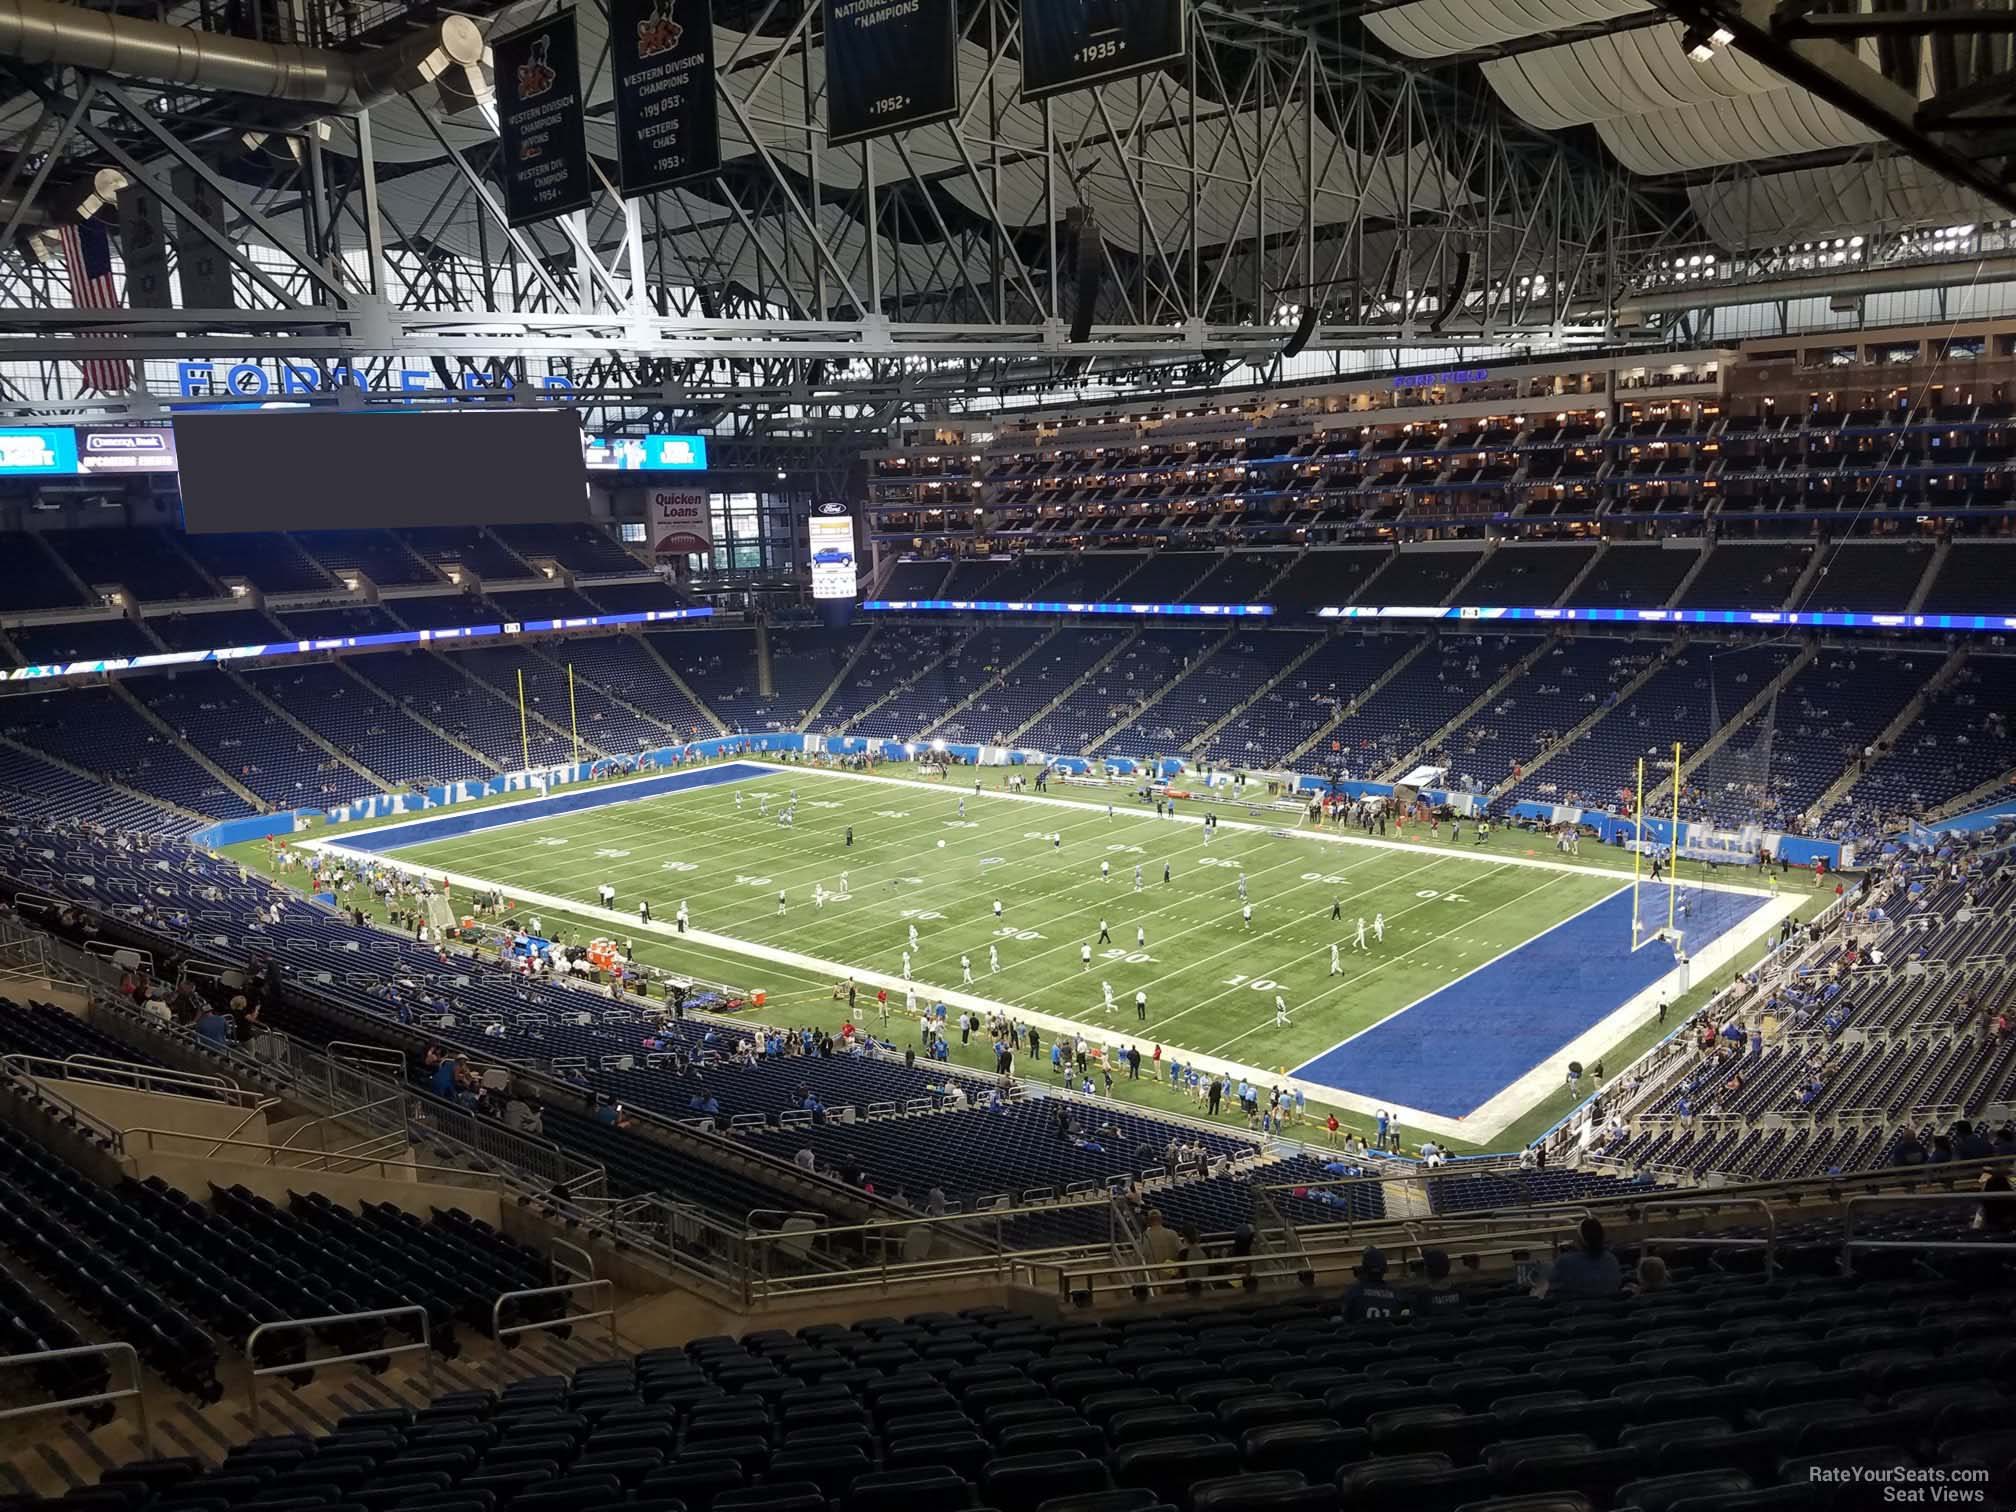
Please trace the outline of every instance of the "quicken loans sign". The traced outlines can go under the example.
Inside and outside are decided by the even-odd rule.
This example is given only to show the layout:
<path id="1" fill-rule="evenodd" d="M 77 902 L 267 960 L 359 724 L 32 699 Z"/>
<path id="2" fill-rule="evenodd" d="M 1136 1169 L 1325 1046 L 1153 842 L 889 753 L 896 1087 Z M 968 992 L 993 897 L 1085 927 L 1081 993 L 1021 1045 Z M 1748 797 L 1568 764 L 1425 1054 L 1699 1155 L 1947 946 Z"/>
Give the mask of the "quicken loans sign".
<path id="1" fill-rule="evenodd" d="M 229 398 L 258 399 L 276 396 L 307 395 L 350 389 L 370 393 L 436 393 L 511 390 L 520 384 L 511 374 L 464 369 L 456 389 L 445 388 L 435 370 L 374 364 L 366 369 L 335 362 L 324 368 L 294 362 L 260 363 L 230 363 L 202 359 L 178 361 L 176 365 L 177 388 L 181 398 Z M 555 374 L 537 374 L 524 379 L 525 386 L 547 392 L 573 392 L 576 386 L 571 378 Z"/>

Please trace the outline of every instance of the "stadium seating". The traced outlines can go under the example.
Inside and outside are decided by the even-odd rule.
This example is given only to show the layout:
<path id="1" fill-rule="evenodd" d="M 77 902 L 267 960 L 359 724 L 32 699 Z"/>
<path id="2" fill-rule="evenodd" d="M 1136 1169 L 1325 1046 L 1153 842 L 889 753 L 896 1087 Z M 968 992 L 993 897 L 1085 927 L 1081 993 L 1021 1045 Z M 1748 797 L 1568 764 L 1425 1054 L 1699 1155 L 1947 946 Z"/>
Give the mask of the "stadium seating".
<path id="1" fill-rule="evenodd" d="M 219 534 L 191 534 L 182 539 L 183 548 L 216 580 L 248 582 L 269 595 L 329 590 L 334 582 L 329 573 L 299 546 L 293 537 L 283 534 Z"/>
<path id="2" fill-rule="evenodd" d="M 327 662 L 247 670 L 248 681 L 341 751 L 394 786 L 451 782 L 487 775 L 491 769 L 475 757 L 445 741 L 402 710 L 396 702 L 372 692 L 372 685 Z"/>
<path id="3" fill-rule="evenodd" d="M 80 579 L 88 585 L 119 584 L 142 602 L 217 598 L 217 588 L 165 531 L 145 529 L 83 529 L 46 532 L 42 537 Z"/>
<path id="4" fill-rule="evenodd" d="M 1632 607 L 1658 608 L 1668 602 L 1700 555 L 1698 545 L 1690 541 L 1676 541 L 1674 545 L 1688 549 L 1670 549 L 1664 546 L 1620 544 L 1610 546 L 1578 586 L 1568 592 L 1564 603 L 1575 606 Z"/>
<path id="5" fill-rule="evenodd" d="M 641 563 L 604 531 L 592 525 L 511 525 L 497 527 L 492 533 L 516 555 L 529 561 L 552 560 L 570 572 L 590 574 L 637 573 Z"/>
<path id="6" fill-rule="evenodd" d="M 277 808 L 329 807 L 348 802 L 380 788 L 338 760 L 227 677 L 199 673 L 186 676 L 149 679 L 132 686 L 145 695 L 149 710 L 175 730 L 177 735 L 257 794 L 262 801 Z"/>
<path id="7" fill-rule="evenodd" d="M 1345 766 L 1368 777 L 1378 774 L 1431 735 L 1487 690 L 1533 647 L 1534 642 L 1507 637 L 1489 638 L 1450 635 L 1431 644 L 1335 726 L 1331 738 L 1341 744 Z"/>
<path id="8" fill-rule="evenodd" d="M 466 571 L 485 583 L 500 582 L 527 578 L 533 575 L 529 567 L 487 530 L 465 527 L 437 527 L 403 529 L 399 534 L 408 546 L 446 575 L 452 571 Z"/>
<path id="9" fill-rule="evenodd" d="M 123 617 L 115 619 L 20 625 L 7 633 L 28 664 L 68 664 L 75 661 L 119 658 L 152 653 L 159 648 L 136 623 Z"/>
<path id="10" fill-rule="evenodd" d="M 77 688 L 61 693 L 42 693 L 9 700 L 0 712 L 0 733 L 183 808 L 218 817 L 244 816 L 253 809 L 147 722 L 113 690 L 101 688 Z"/>
<path id="11" fill-rule="evenodd" d="M 388 531 L 295 532 L 292 539 L 333 577 L 340 579 L 346 570 L 358 571 L 379 587 L 441 583 L 444 576 L 420 557 L 407 543 Z"/>
<path id="12" fill-rule="evenodd" d="M 1999 1494 L 2009 1477 L 2000 1385 L 2011 1347 L 2002 1291 L 1935 1276 L 1899 1281 L 1691 1274 L 1645 1299 L 1536 1302 L 1494 1286 L 1471 1287 L 1434 1309 L 1417 1281 L 1397 1277 L 1407 1315 L 1347 1322 L 1348 1296 L 1239 1299 L 1243 1261 L 1214 1256 L 1152 1309 L 1054 1321 L 995 1305 L 695 1339 L 505 1386 L 342 1417 L 324 1435 L 252 1440 L 212 1467 L 184 1457 L 111 1470 L 97 1495 L 135 1512 L 344 1496 L 356 1504 L 557 1512 L 592 1505 L 660 1512 L 880 1512 L 994 1507 L 1003 1512 L 1223 1512 L 1235 1508 L 1449 1512 L 1461 1506 L 1532 1509 L 1647 1508 L 1715 1512 L 1881 1505 L 1841 1486 L 1888 1467 L 1960 1467 Z"/>

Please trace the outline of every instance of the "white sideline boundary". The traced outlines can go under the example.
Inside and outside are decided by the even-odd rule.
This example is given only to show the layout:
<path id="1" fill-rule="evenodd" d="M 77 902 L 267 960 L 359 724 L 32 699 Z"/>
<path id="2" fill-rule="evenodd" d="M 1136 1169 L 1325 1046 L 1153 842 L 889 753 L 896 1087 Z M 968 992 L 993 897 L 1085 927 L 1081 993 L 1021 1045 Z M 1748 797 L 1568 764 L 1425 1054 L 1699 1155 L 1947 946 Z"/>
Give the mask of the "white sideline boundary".
<path id="1" fill-rule="evenodd" d="M 353 836 L 395 828 L 432 815 L 425 810 L 346 831 L 341 838 L 298 841 L 302 847 L 446 881 L 463 889 L 500 890 L 528 904 L 601 922 L 620 935 L 652 934 L 675 944 L 682 939 L 704 947 L 840 981 L 850 978 L 870 989 L 886 987 L 894 999 L 914 988 L 921 1000 L 1035 1024 L 1054 1040 L 1060 1034 L 1084 1035 L 1088 1045 L 1127 1046 L 1135 1039 L 1116 1030 L 898 976 L 690 927 L 682 937 L 676 926 L 502 881 L 406 861 L 344 843 Z M 1545 1063 L 1536 1066 L 1464 1117 L 1453 1118 L 1197 1051 L 1181 1052 L 1183 1063 L 1264 1087 L 1300 1088 L 1307 1097 L 1371 1117 L 1384 1108 L 1405 1129 L 1485 1145 L 1552 1091 L 1560 1074 L 1554 1062 L 1589 1060 L 1623 1036 L 1675 989 L 1679 967 L 1593 1024 Z M 1718 971 L 1798 908 L 1800 896 L 1717 882 L 1698 886 L 1768 899 L 1753 917 L 1689 959 L 1696 976 Z M 1219 827 L 1292 839 L 1459 860 L 1472 851 L 1222 818 Z M 963 790 L 949 779 L 940 783 L 736 756 L 727 760 L 779 777 L 803 773 L 934 793 L 957 794 Z M 1617 876 L 1627 886 L 1629 877 L 1599 868 L 1490 851 L 1474 854 L 1478 865 L 1508 865 L 1581 877 Z M 1097 815 L 1097 805 L 1083 801 L 983 788 L 976 796 Z M 505 815 L 554 795 L 537 794 L 477 811 Z M 1043 1066 L 1024 1066 L 1018 1056 L 1017 1076 L 1036 1087 L 1045 1086 Z M 1163 822 L 1202 826 L 1202 815 L 1175 815 Z M 632 802 L 612 783 L 610 803 Z M 679 798 L 681 789 L 640 798 Z M 524 821 L 501 817 L 489 829 Z M 1494 960 L 1524 947 L 1524 940 Z"/>

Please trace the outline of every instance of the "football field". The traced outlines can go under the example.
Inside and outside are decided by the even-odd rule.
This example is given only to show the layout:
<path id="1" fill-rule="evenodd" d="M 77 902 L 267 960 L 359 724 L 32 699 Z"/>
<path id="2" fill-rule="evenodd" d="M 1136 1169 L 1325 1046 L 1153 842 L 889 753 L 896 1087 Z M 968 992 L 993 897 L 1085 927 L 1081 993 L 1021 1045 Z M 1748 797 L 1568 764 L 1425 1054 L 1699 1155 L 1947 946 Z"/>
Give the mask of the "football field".
<path id="1" fill-rule="evenodd" d="M 490 882 L 528 911 L 563 909 L 619 935 L 638 934 L 637 903 L 648 900 L 662 945 L 683 902 L 696 938 L 748 957 L 738 982 L 761 988 L 768 968 L 813 966 L 931 1004 L 998 1007 L 1119 1044 L 1276 1075 L 1285 1067 L 1325 1099 L 1406 1109 L 1425 1127 L 1483 1133 L 1557 1085 L 1569 1052 L 1600 1025 L 1614 1032 L 1675 987 L 1673 953 L 1661 943 L 1633 951 L 1629 875 L 1534 854 L 1527 835 L 1398 842 L 1319 836 L 1232 808 L 1214 833 L 1200 822 L 1202 805 L 1166 819 L 1117 788 L 1111 803 L 1020 797 L 954 777 L 937 783 L 741 762 L 690 773 L 690 785 L 640 798 L 615 786 L 573 796 L 577 812 L 551 812 L 552 799 L 510 804 L 444 820 L 347 833 L 335 840 L 469 883 Z M 1696 889 L 1689 953 L 1733 950 L 1771 928 L 1786 909 L 1758 889 Z M 914 1025 L 890 1024 L 898 1045 L 915 1041 Z M 601 885 L 615 889 L 613 913 L 597 909 Z M 1664 888 L 1644 906 L 1665 913 Z"/>

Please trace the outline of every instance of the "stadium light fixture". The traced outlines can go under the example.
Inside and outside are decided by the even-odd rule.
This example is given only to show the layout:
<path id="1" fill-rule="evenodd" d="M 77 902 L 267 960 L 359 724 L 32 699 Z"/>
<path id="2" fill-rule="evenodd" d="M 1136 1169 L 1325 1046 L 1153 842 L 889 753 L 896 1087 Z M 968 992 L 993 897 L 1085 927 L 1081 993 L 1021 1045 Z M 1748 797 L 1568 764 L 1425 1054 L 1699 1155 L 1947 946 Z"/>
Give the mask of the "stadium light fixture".
<path id="1" fill-rule="evenodd" d="M 1690 26 L 1683 32 L 1681 42 L 1688 59 L 1697 64 L 1706 64 L 1722 49 L 1734 41 L 1734 32 L 1725 25 L 1718 23 L 1711 27 Z"/>

